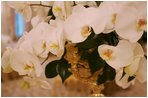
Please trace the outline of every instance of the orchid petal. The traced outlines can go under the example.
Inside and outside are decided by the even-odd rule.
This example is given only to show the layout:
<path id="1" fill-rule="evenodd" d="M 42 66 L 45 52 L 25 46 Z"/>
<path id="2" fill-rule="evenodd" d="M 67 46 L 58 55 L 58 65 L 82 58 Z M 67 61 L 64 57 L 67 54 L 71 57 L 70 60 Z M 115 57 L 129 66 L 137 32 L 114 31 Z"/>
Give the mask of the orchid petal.
<path id="1" fill-rule="evenodd" d="M 10 1 L 6 3 L 9 4 L 7 5 L 17 10 L 25 9 L 23 8 L 26 6 L 27 2 L 25 1 L 21 1 L 13 2 L 15 1 L 11 2 Z"/>
<path id="2" fill-rule="evenodd" d="M 39 24 L 39 23 L 43 21 L 43 18 L 37 15 L 38 16 L 33 17 L 31 21 L 31 23 L 33 27 L 33 28 Z"/>
<path id="3" fill-rule="evenodd" d="M 55 1 L 53 5 L 53 10 L 52 8 L 53 14 L 57 17 L 55 18 L 59 18 L 63 20 L 66 18 L 66 13 L 64 3 L 64 1 L 60 2 L 61 1 Z"/>
<path id="4" fill-rule="evenodd" d="M 136 44 L 135 42 L 134 52 L 134 56 L 137 57 L 143 57 L 144 56 L 144 52 L 142 46 L 137 42 Z"/>
<path id="5" fill-rule="evenodd" d="M 34 77 L 25 76 L 24 78 L 23 76 L 24 82 L 25 80 L 28 84 L 29 82 L 29 85 L 34 86 L 39 86 L 45 89 L 51 89 L 51 85 L 48 83 L 49 82 L 45 80 L 47 79 L 43 79 L 41 76 L 40 78 Z"/>
<path id="6" fill-rule="evenodd" d="M 116 47 L 107 45 L 102 45 L 98 47 L 98 51 L 101 57 L 102 58 L 112 67 L 117 70 L 119 70 L 119 69 L 129 65 L 129 63 L 130 65 L 133 59 L 133 48 L 132 48 L 130 43 L 128 41 L 122 40 L 121 40 Z"/>
<path id="7" fill-rule="evenodd" d="M 22 2 L 23 1 L 19 2 L 18 1 L 16 2 L 8 2 L 8 5 L 13 8 L 17 11 L 21 13 L 24 17 L 26 21 L 27 22 L 31 20 L 32 14 L 31 8 L 26 1 Z"/>
<path id="8" fill-rule="evenodd" d="M 141 59 L 142 56 L 143 58 L 144 54 L 143 50 L 140 44 L 138 43 L 133 43 L 133 48 L 134 52 L 133 50 L 134 56 L 132 63 L 126 67 L 125 67 L 124 71 L 126 71 L 124 72 L 131 76 L 135 75 L 139 67 L 139 63 Z"/>
<path id="9" fill-rule="evenodd" d="M 10 56 L 12 52 L 12 49 L 11 48 L 7 48 L 7 49 L 4 53 L 2 57 L 2 61 L 1 65 L 2 63 L 3 72 L 5 73 L 9 73 L 13 71 L 13 69 L 11 67 L 10 60 Z"/>
<path id="10" fill-rule="evenodd" d="M 129 86 L 134 84 L 135 80 L 135 79 L 129 82 L 128 81 L 129 76 L 128 76 L 126 73 L 123 77 L 122 76 L 123 71 L 124 70 L 120 70 L 119 73 L 118 71 L 115 77 L 115 80 L 116 84 L 124 89 L 128 88 Z M 121 80 L 121 76 L 122 78 Z"/>
<path id="11" fill-rule="evenodd" d="M 91 30 L 89 33 L 89 29 L 84 33 L 87 33 L 87 36 L 83 35 L 82 31 L 84 27 L 91 28 L 91 26 L 96 34 L 97 34 L 101 33 L 104 29 L 105 26 L 104 15 L 99 13 L 102 13 L 101 10 L 100 10 L 96 8 L 86 8 L 79 5 L 80 6 L 75 6 L 73 12 L 71 16 L 69 16 L 65 22 L 64 27 L 66 35 L 66 38 L 74 43 L 82 42 L 87 39 L 87 38 L 91 32 Z M 78 9 L 80 10 L 75 10 Z"/>
<path id="12" fill-rule="evenodd" d="M 59 56 L 57 57 L 61 57 L 63 55 L 64 51 L 64 42 L 65 44 L 64 40 L 63 27 L 63 22 L 57 21 L 59 22 L 55 22 L 54 20 L 54 25 L 49 25 L 48 23 L 42 22 L 40 23 L 34 28 L 26 35 L 26 39 L 20 44 L 19 48 L 20 50 L 24 50 L 30 53 L 34 54 L 39 57 L 44 58 L 46 58 L 48 55 L 50 51 L 53 54 Z"/>
<path id="13" fill-rule="evenodd" d="M 120 12 L 124 7 L 124 2 L 121 2 L 119 3 L 115 1 L 109 2 L 111 1 L 105 1 L 107 2 L 102 2 L 99 7 L 99 9 L 103 12 L 100 14 L 104 14 L 104 18 L 106 18 L 102 20 L 106 20 L 106 23 L 103 33 L 108 33 L 113 31 L 114 30 L 116 29 L 114 28 L 115 26 L 116 17 L 119 11 Z"/>
<path id="14" fill-rule="evenodd" d="M 54 2 L 55 1 L 41 1 L 43 5 L 46 5 L 53 6 Z"/>
<path id="15" fill-rule="evenodd" d="M 143 31 L 139 30 L 138 31 L 137 24 L 138 17 L 135 16 L 137 16 L 136 9 L 135 9 L 131 7 L 127 7 L 119 13 L 118 14 L 116 18 L 115 27 L 115 29 L 117 33 L 119 36 L 132 42 L 137 42 L 139 40 L 143 33 Z"/>
<path id="16" fill-rule="evenodd" d="M 124 72 L 130 76 L 134 76 L 135 75 L 137 71 L 139 66 L 139 62 L 141 58 L 135 58 L 131 64 L 125 67 L 124 71 L 126 71 Z"/>
<path id="17" fill-rule="evenodd" d="M 12 69 L 16 71 L 21 75 L 27 75 L 25 74 L 31 75 L 35 75 L 39 77 L 41 75 L 42 71 L 41 65 L 38 58 L 35 56 L 31 54 L 24 51 L 18 50 L 14 49 L 16 50 L 13 50 L 12 55 L 10 57 L 10 63 L 12 67 Z"/>
<path id="18" fill-rule="evenodd" d="M 51 89 L 51 86 L 46 80 L 40 79 L 35 80 L 38 82 L 36 83 L 42 87 L 42 88 L 47 89 Z"/>
<path id="19" fill-rule="evenodd" d="M 32 16 L 32 11 L 30 6 L 25 6 L 25 7 L 21 13 L 22 13 L 27 23 L 28 22 L 31 20 Z"/>
<path id="20" fill-rule="evenodd" d="M 147 81 L 147 61 L 144 56 L 143 59 L 142 57 L 139 63 L 139 68 L 137 73 L 136 74 L 136 78 L 142 83 Z"/>

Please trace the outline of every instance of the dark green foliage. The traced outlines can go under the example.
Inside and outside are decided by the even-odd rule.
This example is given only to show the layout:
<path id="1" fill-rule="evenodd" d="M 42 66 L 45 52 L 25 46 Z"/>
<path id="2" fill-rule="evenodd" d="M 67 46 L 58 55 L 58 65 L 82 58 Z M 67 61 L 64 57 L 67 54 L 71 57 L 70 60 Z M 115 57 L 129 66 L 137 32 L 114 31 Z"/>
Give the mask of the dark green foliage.
<path id="1" fill-rule="evenodd" d="M 101 2 L 104 2 L 102 1 L 95 1 L 98 7 L 100 6 Z"/>
<path id="2" fill-rule="evenodd" d="M 46 66 L 45 70 L 45 74 L 47 78 L 52 78 L 58 75 L 57 70 L 56 72 L 57 63 L 58 65 L 58 60 L 56 60 L 51 62 Z"/>
<path id="3" fill-rule="evenodd" d="M 70 68 L 70 64 L 68 64 L 68 63 L 63 57 L 62 59 L 53 61 L 48 64 L 45 69 L 45 74 L 47 78 L 52 78 L 58 75 L 59 74 L 62 80 L 63 83 L 72 73 L 68 71 L 69 66 Z"/>
<path id="4" fill-rule="evenodd" d="M 104 67 L 105 63 L 104 59 L 103 61 L 102 59 L 99 55 L 98 52 L 97 47 L 89 56 L 88 62 L 90 67 L 91 71 L 92 74 L 103 67 Z"/>
<path id="5" fill-rule="evenodd" d="M 93 48 L 97 48 L 99 45 L 106 44 L 110 45 L 115 46 L 117 45 L 119 41 L 118 36 L 115 32 L 115 31 L 112 32 L 108 34 L 102 34 L 104 33 L 99 34 L 95 34 L 93 30 L 94 29 L 91 30 L 92 32 L 84 42 L 79 43 L 76 45 L 79 49 L 80 50 L 87 50 Z"/>
<path id="6" fill-rule="evenodd" d="M 138 43 L 142 44 L 141 45 L 141 46 L 145 46 L 146 43 L 147 45 L 147 32 L 145 30 L 142 36 L 138 41 Z M 146 60 L 147 58 L 147 56 L 145 55 Z"/>
<path id="7" fill-rule="evenodd" d="M 116 46 L 117 45 L 119 41 L 118 36 L 115 31 L 112 32 L 108 34 L 104 34 L 103 36 L 104 38 L 104 42 L 105 40 L 109 45 Z"/>
<path id="8" fill-rule="evenodd" d="M 107 80 L 106 74 L 101 74 L 103 75 L 99 75 L 97 81 L 96 81 L 98 85 L 105 83 Z"/>
<path id="9" fill-rule="evenodd" d="M 104 83 L 108 81 L 110 81 L 114 80 L 116 73 L 114 69 L 108 65 L 106 63 L 106 67 L 105 65 L 103 71 L 102 75 L 99 75 L 98 78 L 97 83 L 98 85 Z"/>
<path id="10" fill-rule="evenodd" d="M 143 44 L 147 43 L 147 32 L 144 31 L 142 36 L 138 41 L 142 46 Z"/>
<path id="11" fill-rule="evenodd" d="M 103 60 L 102 59 L 99 55 L 98 52 L 97 48 L 93 48 L 95 49 L 91 49 L 91 53 L 90 50 L 85 50 L 83 51 L 79 50 L 80 59 L 83 60 L 87 60 L 89 64 L 90 68 L 92 74 L 101 68 L 105 65 L 105 61 Z"/>
<path id="12" fill-rule="evenodd" d="M 106 62 L 99 56 L 98 51 L 98 46 L 104 44 L 108 44 L 114 46 L 116 46 L 118 44 L 119 40 L 117 35 L 114 30 L 113 32 L 112 32 L 108 34 L 102 34 L 104 33 L 99 34 L 95 34 L 93 30 L 93 29 L 91 30 L 92 32 L 85 41 L 77 44 L 76 47 L 78 47 L 79 54 L 81 59 L 83 60 L 87 60 L 89 64 L 91 71 L 92 74 L 104 66 L 105 66 Z M 92 52 L 89 52 L 89 50 L 92 50 Z"/>
<path id="13" fill-rule="evenodd" d="M 48 16 L 52 16 L 51 19 L 55 20 L 56 17 L 54 15 L 52 11 L 52 6 L 50 10 L 49 8 L 48 15 Z"/>
<path id="14" fill-rule="evenodd" d="M 134 78 L 135 80 L 135 76 L 129 76 L 128 81 L 129 82 L 133 80 Z"/>
<path id="15" fill-rule="evenodd" d="M 129 76 L 128 81 L 128 82 L 132 81 L 135 77 L 136 76 Z M 124 72 L 124 69 L 121 77 L 120 80 L 127 74 Z"/>
<path id="16" fill-rule="evenodd" d="M 124 69 L 121 77 L 120 80 L 124 77 L 126 73 L 125 74 Z"/>
<path id="17" fill-rule="evenodd" d="M 81 50 L 86 50 L 92 48 L 94 48 L 102 44 L 103 44 L 102 38 L 102 34 L 97 35 L 93 32 L 93 28 L 92 31 L 92 32 L 85 41 L 77 44 L 77 47 Z"/>
<path id="18" fill-rule="evenodd" d="M 115 69 L 114 69 L 110 67 L 110 69 L 108 71 L 108 80 L 112 81 L 113 80 L 115 79 L 115 75 L 116 75 Z"/>
<path id="19" fill-rule="evenodd" d="M 72 73 L 68 71 L 69 66 L 70 68 L 70 64 L 68 64 L 68 62 L 63 58 L 58 62 L 57 67 L 57 71 L 60 76 L 62 80 L 63 83 Z"/>
<path id="20" fill-rule="evenodd" d="M 98 52 L 98 46 L 104 44 L 113 45 L 111 46 L 116 46 L 118 44 L 119 40 L 117 35 L 115 31 L 112 32 L 108 34 L 102 34 L 104 33 L 99 34 L 95 34 L 92 28 L 92 32 L 85 41 L 77 44 L 76 47 L 78 48 L 78 52 L 80 56 L 80 59 L 83 60 L 88 61 L 90 69 L 90 70 L 92 74 L 102 68 L 103 68 L 103 72 L 100 76 L 99 74 L 97 82 L 99 84 L 105 83 L 107 81 L 111 81 L 115 78 L 115 74 L 116 74 L 114 69 L 107 64 L 100 56 Z M 72 73 L 68 71 L 68 68 L 70 68 L 70 64 L 64 59 L 64 55 L 66 54 L 66 50 L 65 48 L 65 52 L 63 56 L 62 55 L 62 59 L 54 62 L 49 63 L 46 67 L 45 72 L 47 78 L 51 78 L 59 74 L 63 82 L 69 77 Z M 81 67 L 84 67 L 80 65 L 78 65 Z M 56 65 L 53 67 L 51 66 Z M 52 72 L 53 71 L 55 72 Z"/>

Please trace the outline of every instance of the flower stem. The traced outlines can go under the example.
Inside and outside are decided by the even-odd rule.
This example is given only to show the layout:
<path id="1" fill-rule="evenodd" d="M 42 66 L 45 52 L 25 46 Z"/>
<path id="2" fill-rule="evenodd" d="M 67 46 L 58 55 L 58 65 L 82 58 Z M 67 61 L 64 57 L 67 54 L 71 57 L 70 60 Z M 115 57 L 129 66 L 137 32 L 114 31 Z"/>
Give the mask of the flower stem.
<path id="1" fill-rule="evenodd" d="M 47 7 L 51 7 L 53 6 L 44 5 L 40 3 L 41 4 L 30 4 L 30 6 L 40 6 Z"/>
<path id="2" fill-rule="evenodd" d="M 47 61 L 50 53 L 49 51 L 47 58 L 40 64 L 42 65 Z"/>

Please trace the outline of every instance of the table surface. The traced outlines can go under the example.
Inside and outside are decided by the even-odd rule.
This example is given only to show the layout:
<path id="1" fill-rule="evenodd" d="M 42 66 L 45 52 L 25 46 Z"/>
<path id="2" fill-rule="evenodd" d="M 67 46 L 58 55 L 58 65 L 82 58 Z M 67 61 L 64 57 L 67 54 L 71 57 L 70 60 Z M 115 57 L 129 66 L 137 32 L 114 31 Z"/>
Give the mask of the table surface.
<path id="1" fill-rule="evenodd" d="M 16 97 L 44 97 L 42 96 L 47 97 L 51 96 L 56 97 L 67 96 L 71 96 L 75 97 L 80 96 L 80 97 L 89 96 L 89 94 L 87 90 L 84 89 L 86 89 L 85 85 L 82 85 L 82 83 L 78 83 L 76 84 L 75 82 L 71 82 L 71 88 L 70 86 L 68 90 L 62 83 L 58 76 L 57 78 L 50 80 L 50 83 L 52 88 L 49 90 L 38 87 L 31 87 L 30 89 L 24 90 L 19 87 L 21 79 L 9 81 L 7 82 L 3 82 L 1 86 L 1 96 L 4 97 L 6 96 L 11 97 L 11 96 Z M 111 96 L 109 97 L 119 96 L 123 97 L 124 96 L 129 96 L 127 97 L 136 96 L 147 96 L 147 83 L 144 83 L 142 84 L 138 82 L 136 82 L 136 84 L 127 89 L 122 89 L 114 84 L 114 83 L 106 85 L 105 94 L 105 96 Z M 110 86 L 111 85 L 113 86 Z"/>

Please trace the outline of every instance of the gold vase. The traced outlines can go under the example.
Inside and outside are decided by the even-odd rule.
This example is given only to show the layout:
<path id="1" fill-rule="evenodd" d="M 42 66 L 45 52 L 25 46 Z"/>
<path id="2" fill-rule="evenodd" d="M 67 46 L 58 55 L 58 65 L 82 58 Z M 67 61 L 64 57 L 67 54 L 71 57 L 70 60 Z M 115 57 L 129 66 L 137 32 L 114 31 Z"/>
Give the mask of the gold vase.
<path id="1" fill-rule="evenodd" d="M 78 48 L 75 47 L 75 44 L 69 42 L 66 46 L 66 49 L 67 51 L 64 57 L 68 62 L 70 65 L 71 63 L 71 68 L 69 68 L 69 71 L 72 73 L 73 77 L 74 78 L 86 84 L 87 84 L 89 90 L 90 96 L 103 96 L 105 95 L 101 94 L 101 92 L 104 88 L 104 85 L 103 84 L 99 85 L 96 82 L 98 78 L 99 75 L 102 74 L 102 69 L 99 70 L 92 74 L 90 70 L 90 68 L 87 60 L 81 60 L 79 55 L 78 52 Z"/>

